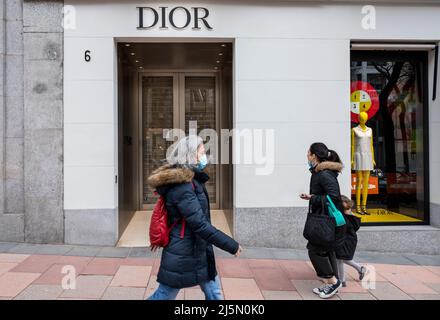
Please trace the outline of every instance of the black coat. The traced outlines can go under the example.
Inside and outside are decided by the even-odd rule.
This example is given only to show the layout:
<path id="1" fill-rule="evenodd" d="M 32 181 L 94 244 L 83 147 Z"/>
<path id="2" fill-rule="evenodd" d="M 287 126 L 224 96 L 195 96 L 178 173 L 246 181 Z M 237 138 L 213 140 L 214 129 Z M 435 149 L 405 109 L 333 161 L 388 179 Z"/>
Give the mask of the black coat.
<path id="1" fill-rule="evenodd" d="M 211 225 L 209 198 L 204 184 L 210 178 L 207 174 L 201 171 L 167 165 L 153 172 L 148 181 L 151 186 L 155 188 L 158 193 L 166 198 L 166 206 L 170 221 L 170 225 L 179 218 L 178 223 L 170 232 L 170 243 L 162 250 L 161 262 L 158 274 L 157 281 L 174 288 L 182 288 L 195 286 L 215 278 L 217 274 L 213 246 L 214 245 L 232 254 L 237 252 L 239 245 L 236 241 Z M 186 221 L 185 233 L 183 239 L 180 238 L 182 216 Z"/>
<path id="2" fill-rule="evenodd" d="M 309 191 L 312 196 L 310 200 L 311 212 L 317 212 L 322 205 L 321 198 L 328 194 L 337 209 L 343 212 L 340 189 L 337 178 L 339 173 L 342 169 L 342 165 L 341 163 L 325 161 L 318 164 L 318 165 L 311 169 L 310 191 Z M 331 244 L 326 248 L 320 247 L 310 243 L 307 244 L 307 248 L 322 249 L 319 251 L 326 250 L 332 250 L 338 248 L 343 244 L 345 236 L 345 226 L 336 227 L 336 239 L 335 243 Z"/>
<path id="3" fill-rule="evenodd" d="M 358 231 L 360 227 L 361 219 L 353 215 L 344 215 L 346 222 L 346 232 L 345 239 L 343 245 L 336 250 L 336 255 L 337 259 L 348 260 L 353 260 L 354 255 L 356 250 L 357 242 L 357 236 L 356 232 Z"/>

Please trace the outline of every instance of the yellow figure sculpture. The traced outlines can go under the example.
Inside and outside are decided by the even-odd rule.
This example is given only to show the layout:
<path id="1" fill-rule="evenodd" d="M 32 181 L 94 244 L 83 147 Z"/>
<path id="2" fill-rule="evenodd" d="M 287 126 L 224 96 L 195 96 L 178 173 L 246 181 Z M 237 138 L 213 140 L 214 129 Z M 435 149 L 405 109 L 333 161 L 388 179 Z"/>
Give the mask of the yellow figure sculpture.
<path id="1" fill-rule="evenodd" d="M 365 112 L 360 112 L 359 117 L 359 125 L 353 128 L 351 134 L 351 163 L 352 169 L 356 171 L 356 213 L 369 215 L 366 208 L 367 202 L 370 173 L 376 164 L 374 158 L 373 138 L 372 129 L 366 126 L 366 123 L 368 119 L 368 114 Z M 361 200 L 361 194 L 362 196 L 362 203 Z"/>

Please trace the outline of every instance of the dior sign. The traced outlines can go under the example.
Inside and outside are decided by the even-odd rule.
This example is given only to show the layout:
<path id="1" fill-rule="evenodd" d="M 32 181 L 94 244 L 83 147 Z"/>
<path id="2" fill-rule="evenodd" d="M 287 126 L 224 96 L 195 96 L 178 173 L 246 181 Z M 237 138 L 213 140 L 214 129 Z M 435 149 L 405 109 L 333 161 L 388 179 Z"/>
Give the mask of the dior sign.
<path id="1" fill-rule="evenodd" d="M 209 30 L 213 29 L 209 24 L 207 20 L 209 15 L 209 9 L 202 7 L 191 7 L 190 9 L 180 6 L 171 8 L 165 7 L 160 7 L 157 9 L 150 7 L 137 7 L 138 11 L 138 17 L 139 21 L 137 29 L 149 29 L 159 25 L 159 29 L 167 29 L 170 27 L 177 29 L 185 29 L 191 25 L 193 30 L 201 30 L 203 27 Z"/>

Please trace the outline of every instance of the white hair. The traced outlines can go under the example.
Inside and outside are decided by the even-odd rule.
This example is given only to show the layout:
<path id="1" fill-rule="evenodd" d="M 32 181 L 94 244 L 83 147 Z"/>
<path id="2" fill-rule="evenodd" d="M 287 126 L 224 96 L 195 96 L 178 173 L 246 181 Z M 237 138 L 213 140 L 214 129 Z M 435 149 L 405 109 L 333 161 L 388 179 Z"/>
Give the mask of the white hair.
<path id="1" fill-rule="evenodd" d="M 197 152 L 200 145 L 203 145 L 203 141 L 201 137 L 194 135 L 190 135 L 182 138 L 171 146 L 167 151 L 166 159 L 169 164 L 177 164 L 185 166 L 195 166 L 197 163 Z"/>

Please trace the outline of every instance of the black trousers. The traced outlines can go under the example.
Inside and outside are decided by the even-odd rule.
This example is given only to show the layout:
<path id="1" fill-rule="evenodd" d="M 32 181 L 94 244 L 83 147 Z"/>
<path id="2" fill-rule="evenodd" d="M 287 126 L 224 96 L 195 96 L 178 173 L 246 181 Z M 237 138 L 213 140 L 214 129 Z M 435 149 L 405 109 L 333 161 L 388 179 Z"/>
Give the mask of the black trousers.
<path id="1" fill-rule="evenodd" d="M 309 243 L 307 246 L 309 258 L 315 270 L 318 277 L 328 279 L 332 278 L 334 276 L 339 279 L 335 252 L 331 250 L 316 246 Z"/>

